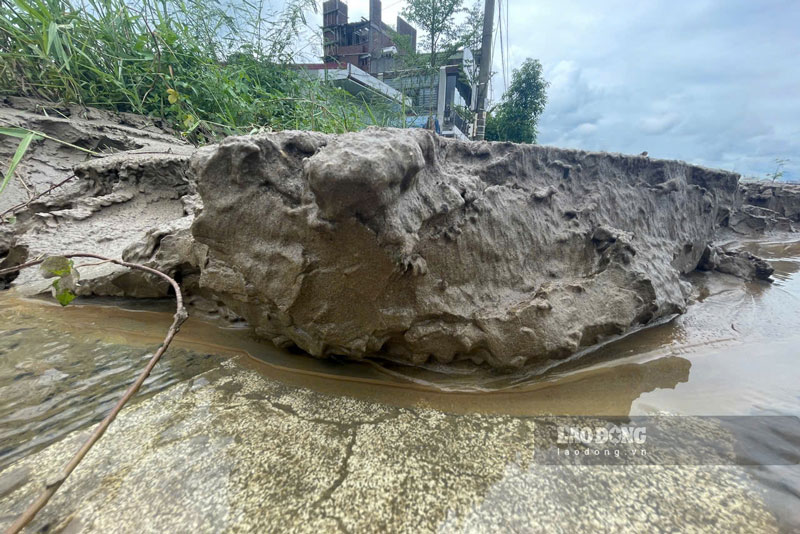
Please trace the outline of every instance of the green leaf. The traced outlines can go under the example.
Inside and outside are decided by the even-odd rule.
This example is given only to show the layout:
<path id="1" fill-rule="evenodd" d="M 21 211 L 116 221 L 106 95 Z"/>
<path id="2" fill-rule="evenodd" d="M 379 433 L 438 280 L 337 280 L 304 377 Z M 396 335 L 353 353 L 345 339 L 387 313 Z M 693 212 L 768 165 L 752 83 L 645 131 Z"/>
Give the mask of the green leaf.
<path id="1" fill-rule="evenodd" d="M 62 140 L 48 135 L 42 132 L 20 128 L 12 128 L 0 127 L 0 134 L 14 137 L 23 138 L 23 139 L 29 135 L 33 135 L 33 140 L 48 139 L 72 148 L 78 150 L 97 156 L 102 155 L 99 153 L 91 150 Z"/>
<path id="2" fill-rule="evenodd" d="M 48 33 L 47 46 L 46 44 L 45 54 L 49 56 L 52 43 L 58 39 L 58 26 L 55 21 L 51 21 L 49 26 Z"/>
<path id="3" fill-rule="evenodd" d="M 44 278 L 49 278 L 60 277 L 68 275 L 73 271 L 74 264 L 72 260 L 62 256 L 50 256 L 43 260 L 43 261 L 40 265 L 40 272 Z"/>
<path id="4" fill-rule="evenodd" d="M 0 194 L 4 191 L 19 163 L 22 159 L 32 141 L 37 138 L 36 134 L 29 132 L 26 136 L 22 138 L 12 159 L 8 169 L 5 174 L 1 185 L 0 186 Z"/>
<path id="5" fill-rule="evenodd" d="M 66 306 L 72 302 L 76 297 L 75 293 L 69 288 L 60 288 L 59 280 L 53 281 L 53 286 L 55 297 L 62 306 Z"/>
<path id="6" fill-rule="evenodd" d="M 24 138 L 32 132 L 24 128 L 7 127 L 0 127 L 0 134 L 13 137 L 20 138 Z"/>
<path id="7" fill-rule="evenodd" d="M 40 266 L 40 271 L 45 278 L 59 277 L 52 284 L 52 294 L 62 306 L 66 306 L 76 298 L 76 292 L 80 276 L 78 270 L 74 268 L 73 261 L 61 256 L 53 256 L 45 259 Z"/>

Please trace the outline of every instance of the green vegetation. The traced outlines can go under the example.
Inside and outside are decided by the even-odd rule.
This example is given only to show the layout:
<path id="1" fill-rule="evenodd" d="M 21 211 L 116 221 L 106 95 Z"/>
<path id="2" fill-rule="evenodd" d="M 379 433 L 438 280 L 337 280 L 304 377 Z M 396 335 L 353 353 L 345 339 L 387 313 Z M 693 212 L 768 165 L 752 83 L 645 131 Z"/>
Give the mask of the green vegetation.
<path id="1" fill-rule="evenodd" d="M 424 33 L 424 37 L 421 41 L 422 47 L 427 53 L 426 58 L 431 69 L 435 69 L 456 49 L 462 40 L 459 34 L 462 28 L 456 24 L 455 19 L 456 15 L 464 11 L 463 4 L 465 0 L 408 0 L 401 14 L 410 22 L 418 27 Z"/>
<path id="2" fill-rule="evenodd" d="M 784 170 L 785 164 L 791 160 L 784 158 L 776 158 L 775 161 L 776 167 L 775 171 L 771 173 L 767 173 L 767 178 L 773 182 L 778 181 L 782 179 L 784 175 Z"/>
<path id="3" fill-rule="evenodd" d="M 487 118 L 486 133 L 486 139 L 492 141 L 508 141 L 520 143 L 535 143 L 537 135 L 537 124 L 540 116 L 544 110 L 547 98 L 546 91 L 549 84 L 543 77 L 541 64 L 538 60 L 527 58 L 519 69 L 514 70 L 511 84 L 498 105 L 493 108 Z"/>
<path id="4" fill-rule="evenodd" d="M 12 94 L 40 98 L 55 102 L 66 101 L 118 111 L 139 113 L 160 119 L 198 144 L 224 134 L 247 133 L 255 129 L 308 129 L 329 132 L 351 131 L 384 121 L 387 111 L 374 102 L 368 102 L 288 66 L 293 62 L 292 52 L 307 25 L 303 13 L 316 6 L 314 0 L 291 0 L 281 12 L 268 12 L 263 1 L 244 1 L 229 5 L 195 0 L 0 0 L 0 94 Z"/>
<path id="5" fill-rule="evenodd" d="M 294 54 L 308 26 L 303 13 L 316 8 L 315 0 L 290 0 L 281 11 L 270 11 L 263 0 L 210 0 L 0 0 L 0 95 L 11 94 L 148 115 L 200 145 L 222 136 L 268 130 L 297 129 L 331 132 L 355 131 L 370 125 L 406 124 L 402 110 L 392 108 L 385 100 L 352 95 L 292 66 Z M 465 10 L 462 0 L 410 0 L 403 14 L 423 30 L 425 54 L 405 54 L 403 60 L 427 85 L 432 79 L 423 72 L 434 72 L 440 63 L 463 45 L 478 46 L 482 19 L 479 4 Z M 537 120 L 545 105 L 545 84 L 538 61 L 529 60 L 515 73 L 510 89 L 488 119 L 487 139 L 535 142 Z M 3 184 L 13 175 L 13 164 L 3 172 Z M 20 149 L 24 155 L 25 136 L 20 134 Z M 465 23 L 457 24 L 454 17 L 466 15 Z"/>
<path id="6" fill-rule="evenodd" d="M 395 70 L 399 72 L 398 78 L 404 78 L 405 91 L 416 103 L 425 99 L 423 93 L 433 94 L 438 80 L 439 68 L 448 63 L 449 58 L 466 46 L 473 50 L 480 44 L 483 15 L 478 0 L 471 9 L 464 8 L 464 0 L 407 0 L 402 12 L 403 17 L 420 29 L 419 51 L 412 48 L 408 36 L 395 33 L 391 37 L 402 53 L 396 57 Z M 477 65 L 468 61 L 464 66 L 465 83 L 470 83 L 477 78 Z M 427 106 L 416 105 L 412 111 L 418 115 L 427 116 L 434 114 L 434 101 L 431 97 Z"/>
<path id="7" fill-rule="evenodd" d="M 0 193 L 1 195 L 14 174 L 16 168 L 24 156 L 31 142 L 43 138 L 33 132 L 24 129 L 16 128 L 10 128 L 0 127 L 0 134 L 20 139 L 18 146 L 0 183 Z"/>
<path id="8" fill-rule="evenodd" d="M 76 297 L 75 293 L 80 278 L 79 273 L 72 260 L 62 256 L 51 256 L 44 259 L 40 265 L 40 273 L 45 278 L 55 278 L 51 285 L 51 290 L 53 295 L 62 306 L 68 306 Z"/>

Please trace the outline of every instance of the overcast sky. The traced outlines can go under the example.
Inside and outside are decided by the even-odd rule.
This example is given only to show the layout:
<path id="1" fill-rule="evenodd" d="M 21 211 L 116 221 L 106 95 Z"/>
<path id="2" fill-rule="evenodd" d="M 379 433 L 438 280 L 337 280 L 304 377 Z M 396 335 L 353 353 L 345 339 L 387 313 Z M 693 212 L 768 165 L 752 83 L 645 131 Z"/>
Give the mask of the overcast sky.
<path id="1" fill-rule="evenodd" d="M 509 3 L 509 61 L 512 69 L 529 56 L 541 60 L 549 85 L 547 109 L 540 122 L 539 143 L 559 146 L 630 153 L 650 152 L 651 157 L 674 158 L 760 177 L 775 170 L 775 158 L 787 158 L 785 178 L 800 180 L 800 0 L 501 0 Z M 351 21 L 368 16 L 368 0 L 347 0 Z M 494 96 L 499 98 L 504 88 L 499 46 L 495 50 Z M 384 22 L 393 23 L 404 1 L 384 0 Z"/>

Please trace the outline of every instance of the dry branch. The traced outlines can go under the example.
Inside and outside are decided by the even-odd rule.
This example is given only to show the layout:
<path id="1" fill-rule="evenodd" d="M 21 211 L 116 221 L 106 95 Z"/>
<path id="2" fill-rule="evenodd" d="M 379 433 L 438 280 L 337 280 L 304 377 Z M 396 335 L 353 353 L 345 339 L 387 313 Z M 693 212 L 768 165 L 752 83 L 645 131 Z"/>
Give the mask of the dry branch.
<path id="1" fill-rule="evenodd" d="M 76 177 L 75 173 L 71 175 L 59 182 L 51 185 L 47 190 L 32 196 L 26 201 L 16 205 L 0 213 L 0 225 L 8 214 L 14 215 L 21 210 L 25 209 L 32 203 L 43 196 L 48 194 L 57 188 L 62 186 Z"/>

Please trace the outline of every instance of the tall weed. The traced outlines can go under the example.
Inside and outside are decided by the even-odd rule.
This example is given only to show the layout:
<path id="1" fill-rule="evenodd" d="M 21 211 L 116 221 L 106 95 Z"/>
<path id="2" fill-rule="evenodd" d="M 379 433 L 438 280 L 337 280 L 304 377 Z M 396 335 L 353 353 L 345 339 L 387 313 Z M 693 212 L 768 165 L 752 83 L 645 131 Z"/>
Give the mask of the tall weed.
<path id="1" fill-rule="evenodd" d="M 382 124 L 391 112 L 385 104 L 352 95 L 291 66 L 298 41 L 307 24 L 305 13 L 316 6 L 314 0 L 292 0 L 280 11 L 270 11 L 262 0 L 243 0 L 230 5 L 214 0 L 0 0 L 0 92 L 149 115 L 158 118 L 199 144 L 221 135 L 261 130 L 304 129 L 332 132 L 357 130 L 371 124 Z"/>

